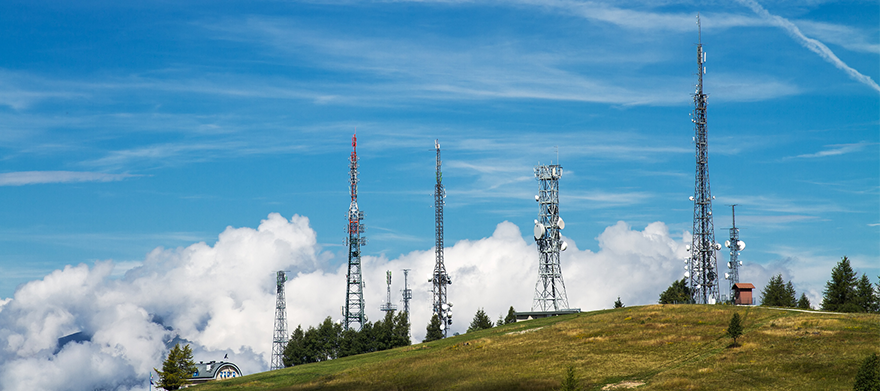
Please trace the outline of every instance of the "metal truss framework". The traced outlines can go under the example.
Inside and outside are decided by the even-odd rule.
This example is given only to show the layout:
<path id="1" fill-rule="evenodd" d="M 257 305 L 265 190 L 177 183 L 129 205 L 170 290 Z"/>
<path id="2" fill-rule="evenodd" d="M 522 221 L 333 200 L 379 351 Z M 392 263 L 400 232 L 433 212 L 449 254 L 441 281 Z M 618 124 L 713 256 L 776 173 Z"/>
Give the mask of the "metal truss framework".
<path id="1" fill-rule="evenodd" d="M 434 195 L 435 217 L 435 256 L 436 260 L 434 270 L 432 276 L 429 280 L 433 285 L 432 293 L 433 295 L 433 313 L 439 317 L 444 336 L 448 336 L 448 331 L 452 323 L 452 304 L 447 301 L 448 287 L 452 282 L 446 271 L 444 262 L 443 223 L 443 208 L 445 204 L 446 193 L 442 181 L 440 143 L 435 139 L 436 161 L 436 182 Z"/>
<path id="2" fill-rule="evenodd" d="M 362 235 L 366 229 L 362 222 L 365 213 L 359 210 L 357 201 L 358 191 L 358 159 L 356 151 L 357 141 L 355 133 L 352 138 L 352 152 L 349 160 L 350 174 L 350 188 L 351 202 L 347 217 L 348 223 L 346 228 L 347 236 L 345 243 L 348 247 L 348 263 L 346 291 L 346 303 L 343 309 L 344 329 L 348 330 L 356 323 L 358 332 L 363 326 L 365 321 L 363 290 L 364 286 L 361 267 L 361 246 L 366 245 L 366 238 Z"/>
<path id="3" fill-rule="evenodd" d="M 715 242 L 712 212 L 712 198 L 710 188 L 708 166 L 708 145 L 706 111 L 707 96 L 703 91 L 703 80 L 705 55 L 703 51 L 700 33 L 700 40 L 697 46 L 698 81 L 693 98 L 695 106 L 692 121 L 694 123 L 696 152 L 695 192 L 691 198 L 694 203 L 693 226 L 693 236 L 692 243 L 688 248 L 691 256 L 688 260 L 688 271 L 685 276 L 689 279 L 689 286 L 694 303 L 703 304 L 713 304 L 719 300 L 719 289 L 716 251 L 720 249 L 721 245 Z M 699 15 L 697 18 L 698 30 L 700 30 Z"/>
<path id="4" fill-rule="evenodd" d="M 564 222 L 559 216 L 559 194 L 558 181 L 562 174 L 562 166 L 558 165 L 540 165 L 535 167 L 535 175 L 540 184 L 539 195 L 535 197 L 539 205 L 539 220 L 535 221 L 535 235 L 539 256 L 538 279 L 536 285 L 532 311 L 557 311 L 569 308 L 560 263 L 560 250 L 565 250 L 565 244 L 561 239 L 559 230 L 564 228 Z"/>
<path id="5" fill-rule="evenodd" d="M 276 277 L 276 306 L 272 353 L 271 357 L 270 370 L 274 370 L 284 368 L 283 359 L 283 353 L 288 341 L 288 327 L 286 313 L 286 303 L 284 285 L 287 280 L 286 275 L 284 271 L 278 271 Z"/>

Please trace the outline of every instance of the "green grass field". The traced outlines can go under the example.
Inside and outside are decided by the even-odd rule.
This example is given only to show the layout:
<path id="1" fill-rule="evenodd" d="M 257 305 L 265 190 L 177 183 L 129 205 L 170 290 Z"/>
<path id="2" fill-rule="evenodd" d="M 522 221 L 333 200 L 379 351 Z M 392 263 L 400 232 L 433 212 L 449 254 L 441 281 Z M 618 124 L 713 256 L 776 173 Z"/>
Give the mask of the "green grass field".
<path id="1" fill-rule="evenodd" d="M 786 390 L 851 390 L 855 375 L 862 360 L 871 353 L 880 352 L 880 315 L 798 312 L 756 307 L 749 308 L 715 305 L 654 305 L 592 312 L 521 322 L 428 343 L 268 372 L 202 385 L 193 390 L 427 390 L 432 389 L 481 390 L 551 390 L 559 388 L 569 366 L 573 367 L 583 389 L 593 390 L 634 388 L 638 390 L 723 390 L 746 389 Z M 739 339 L 740 347 L 730 347 L 732 340 L 724 334 L 734 311 L 744 318 L 745 333 Z"/>

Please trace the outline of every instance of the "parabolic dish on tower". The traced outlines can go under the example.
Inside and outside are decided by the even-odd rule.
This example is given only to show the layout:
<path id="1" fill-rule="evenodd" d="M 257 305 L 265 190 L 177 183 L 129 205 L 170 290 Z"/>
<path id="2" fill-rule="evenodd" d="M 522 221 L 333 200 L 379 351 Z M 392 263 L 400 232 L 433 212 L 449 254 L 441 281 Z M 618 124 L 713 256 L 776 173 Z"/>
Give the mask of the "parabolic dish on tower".
<path id="1" fill-rule="evenodd" d="M 545 230 L 544 226 L 540 223 L 536 223 L 534 229 L 534 236 L 536 240 L 542 238 L 545 232 Z"/>

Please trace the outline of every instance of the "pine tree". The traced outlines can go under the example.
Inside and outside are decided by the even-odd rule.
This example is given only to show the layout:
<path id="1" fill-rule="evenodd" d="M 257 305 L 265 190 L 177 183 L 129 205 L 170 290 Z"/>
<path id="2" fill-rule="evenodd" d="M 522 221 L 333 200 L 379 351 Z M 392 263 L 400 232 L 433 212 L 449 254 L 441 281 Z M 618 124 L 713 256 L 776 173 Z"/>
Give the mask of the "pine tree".
<path id="1" fill-rule="evenodd" d="M 856 375 L 854 387 L 853 386 L 854 391 L 880 391 L 880 358 L 877 353 L 873 353 L 864 360 Z"/>
<path id="2" fill-rule="evenodd" d="M 827 311 L 852 312 L 859 312 L 859 306 L 853 302 L 855 294 L 856 274 L 853 270 L 847 257 L 845 255 L 842 259 L 832 270 L 831 280 L 827 281 L 821 308 Z"/>
<path id="3" fill-rule="evenodd" d="M 491 319 L 487 316 L 484 310 L 480 308 L 475 315 L 472 322 L 466 332 L 478 331 L 477 330 L 489 329 L 493 327 Z"/>
<path id="4" fill-rule="evenodd" d="M 798 301 L 797 306 L 797 308 L 802 309 L 812 309 L 811 304 L 809 300 L 803 292 L 802 295 Z"/>
<path id="5" fill-rule="evenodd" d="M 560 391 L 575 391 L 580 390 L 579 382 L 575 374 L 574 368 L 573 366 L 569 366 L 566 372 L 566 375 L 562 382 L 561 386 Z"/>
<path id="6" fill-rule="evenodd" d="M 614 304 L 614 308 L 623 308 L 624 306 L 619 296 L 618 297 Z"/>
<path id="7" fill-rule="evenodd" d="M 513 306 L 510 306 L 508 313 L 504 320 L 504 324 L 508 324 L 515 323 L 516 321 L 516 313 Z"/>
<path id="8" fill-rule="evenodd" d="M 743 328 L 741 319 L 738 313 L 734 313 L 730 321 L 727 331 L 727 335 L 734 339 L 733 347 L 738 346 L 737 342 L 737 338 L 743 334 Z"/>
<path id="9" fill-rule="evenodd" d="M 790 281 L 786 284 L 785 284 L 780 273 L 770 279 L 767 285 L 762 292 L 761 305 L 764 306 L 787 307 L 795 307 L 797 304 L 796 294 L 792 284 Z"/>
<path id="10" fill-rule="evenodd" d="M 440 320 L 437 314 L 433 314 L 431 320 L 427 327 L 427 333 L 425 338 L 422 342 L 428 342 L 445 338 L 443 334 L 440 327 Z"/>
<path id="11" fill-rule="evenodd" d="M 875 313 L 880 310 L 877 296 L 874 291 L 874 288 L 866 274 L 863 274 L 861 279 L 857 283 L 855 289 L 854 302 L 861 308 L 862 312 Z"/>
<path id="12" fill-rule="evenodd" d="M 197 370 L 198 370 L 193 360 L 192 350 L 188 344 L 181 349 L 179 342 L 170 351 L 165 361 L 163 363 L 162 372 L 154 368 L 154 370 L 159 376 L 158 387 L 168 390 L 177 390 L 187 384 L 188 379 L 192 377 Z"/>
<path id="13" fill-rule="evenodd" d="M 676 304 L 691 303 L 692 301 L 691 293 L 687 285 L 686 279 L 685 278 L 675 281 L 664 292 L 660 294 L 659 300 L 659 304 Z"/>

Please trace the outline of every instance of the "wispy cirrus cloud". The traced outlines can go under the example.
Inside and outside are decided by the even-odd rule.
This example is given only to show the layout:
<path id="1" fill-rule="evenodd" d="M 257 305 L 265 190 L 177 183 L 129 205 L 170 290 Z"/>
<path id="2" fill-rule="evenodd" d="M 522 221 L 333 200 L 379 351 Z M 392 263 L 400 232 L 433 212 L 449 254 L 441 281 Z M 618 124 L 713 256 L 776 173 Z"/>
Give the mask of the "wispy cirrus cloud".
<path id="1" fill-rule="evenodd" d="M 16 172 L 0 173 L 0 186 L 18 186 L 38 184 L 61 183 L 96 182 L 107 182 L 120 181 L 128 178 L 140 176 L 129 174 L 114 174 L 98 172 L 62 171 L 24 171 Z"/>
<path id="2" fill-rule="evenodd" d="M 777 15 L 772 14 L 754 0 L 736 0 L 740 3 L 753 10 L 756 14 L 769 21 L 774 25 L 781 28 L 801 45 L 811 51 L 817 54 L 825 60 L 846 73 L 853 79 L 868 86 L 880 93 L 880 86 L 872 79 L 868 76 L 862 74 L 849 66 L 841 60 L 823 43 L 815 39 L 805 36 L 797 26 L 789 20 Z"/>
<path id="3" fill-rule="evenodd" d="M 797 155 L 793 157 L 796 158 L 811 159 L 843 155 L 860 151 L 870 144 L 865 142 L 859 142 L 861 143 L 841 144 L 828 145 L 824 150 L 813 153 Z"/>

